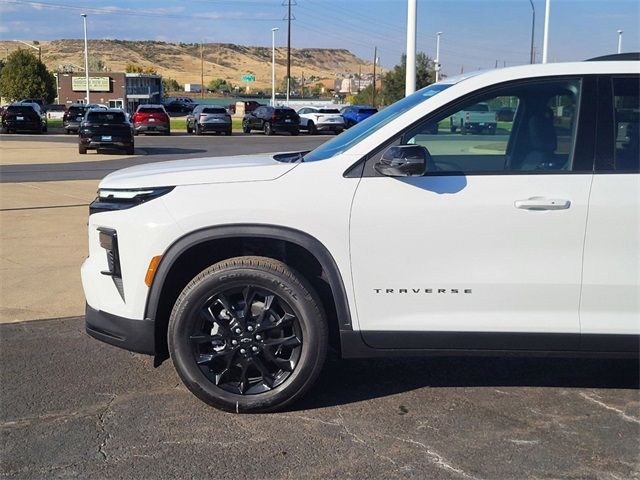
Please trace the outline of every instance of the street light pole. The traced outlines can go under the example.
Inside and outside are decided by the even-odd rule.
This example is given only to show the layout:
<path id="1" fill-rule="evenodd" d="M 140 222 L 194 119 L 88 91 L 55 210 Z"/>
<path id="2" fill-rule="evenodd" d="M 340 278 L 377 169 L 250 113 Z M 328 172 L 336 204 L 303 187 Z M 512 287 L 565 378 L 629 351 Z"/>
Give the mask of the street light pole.
<path id="1" fill-rule="evenodd" d="M 271 29 L 272 35 L 272 86 L 271 105 L 275 107 L 275 83 L 276 79 L 275 74 L 275 32 L 280 29 L 276 27 Z"/>
<path id="2" fill-rule="evenodd" d="M 27 42 L 20 40 L 15 40 L 15 41 L 23 44 L 38 51 L 38 59 L 40 63 L 41 61 L 41 48 L 38 44 L 38 46 L 30 44 Z"/>
<path id="3" fill-rule="evenodd" d="M 86 104 L 88 105 L 90 102 L 89 74 L 88 59 L 88 54 L 87 31 L 87 14 L 82 13 L 84 28 L 84 46 L 85 68 L 86 92 Z"/>
<path id="4" fill-rule="evenodd" d="M 438 82 L 440 78 L 440 72 L 441 68 L 440 63 L 440 38 L 443 33 L 444 32 L 437 32 L 436 35 L 436 49 L 435 70 L 435 82 Z"/>
<path id="5" fill-rule="evenodd" d="M 530 62 L 531 64 L 535 63 L 534 50 L 534 45 L 535 23 L 535 8 L 532 0 L 529 0 L 532 10 L 532 20 L 531 37 L 530 58 Z"/>
<path id="6" fill-rule="evenodd" d="M 406 67 L 405 92 L 405 97 L 415 92 L 416 80 L 416 47 L 417 13 L 417 0 L 408 0 L 407 27 Z"/>
<path id="7" fill-rule="evenodd" d="M 622 38 L 623 30 L 617 30 L 618 36 L 618 41 L 617 52 L 618 54 L 622 53 Z"/>
<path id="8" fill-rule="evenodd" d="M 550 5 L 550 0 L 546 0 L 545 11 L 544 35 L 543 40 L 543 56 L 542 63 L 545 64 L 547 63 L 548 55 L 548 37 L 549 27 Z"/>

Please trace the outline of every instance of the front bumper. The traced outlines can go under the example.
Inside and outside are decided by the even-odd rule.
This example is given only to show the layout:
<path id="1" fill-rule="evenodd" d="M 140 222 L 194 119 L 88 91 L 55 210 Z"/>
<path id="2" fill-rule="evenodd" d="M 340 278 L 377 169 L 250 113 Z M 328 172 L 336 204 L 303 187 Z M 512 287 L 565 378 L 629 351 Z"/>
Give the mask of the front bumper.
<path id="1" fill-rule="evenodd" d="M 155 326 L 154 321 L 148 319 L 136 320 L 126 318 L 110 314 L 106 312 L 94 309 L 87 304 L 86 309 L 85 320 L 86 332 L 92 337 L 109 344 L 134 352 L 151 355 L 155 355 Z"/>

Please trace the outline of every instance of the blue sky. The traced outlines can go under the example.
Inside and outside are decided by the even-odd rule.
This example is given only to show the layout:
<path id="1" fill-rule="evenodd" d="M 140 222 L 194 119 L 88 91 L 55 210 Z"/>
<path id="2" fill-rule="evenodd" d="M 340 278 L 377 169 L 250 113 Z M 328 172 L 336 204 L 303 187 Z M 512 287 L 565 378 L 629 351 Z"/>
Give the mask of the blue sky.
<path id="1" fill-rule="evenodd" d="M 271 27 L 279 27 L 276 44 L 286 47 L 286 8 L 281 0 L 138 0 L 134 1 L 64 0 L 0 0 L 0 40 L 47 40 L 83 37 L 81 11 L 88 14 L 89 38 L 110 38 L 126 40 L 160 40 L 172 42 L 215 42 L 265 46 L 271 46 Z M 480 68 L 527 63 L 529 59 L 532 11 L 529 0 L 418 0 L 418 50 L 435 57 L 435 33 L 441 30 L 441 62 L 445 73 L 450 75 Z M 296 20 L 292 22 L 292 47 L 346 48 L 364 59 L 372 59 L 374 46 L 378 47 L 380 61 L 386 68 L 397 64 L 406 47 L 407 0 L 295 0 L 292 10 Z M 623 51 L 640 51 L 640 2 L 636 0 L 551 0 L 551 16 L 549 42 L 549 61 L 572 61 L 615 52 L 617 45 L 617 29 L 623 30 Z M 536 11 L 535 45 L 541 53 L 545 0 L 533 0 Z"/>

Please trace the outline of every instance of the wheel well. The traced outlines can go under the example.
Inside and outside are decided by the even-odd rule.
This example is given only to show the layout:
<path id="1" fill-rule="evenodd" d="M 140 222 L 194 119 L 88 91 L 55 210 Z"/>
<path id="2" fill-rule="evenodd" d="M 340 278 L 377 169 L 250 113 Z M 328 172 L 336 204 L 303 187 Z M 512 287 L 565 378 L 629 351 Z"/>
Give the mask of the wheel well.
<path id="1" fill-rule="evenodd" d="M 330 346 L 338 350 L 340 349 L 338 317 L 334 297 L 328 274 L 314 255 L 308 250 L 292 242 L 277 239 L 239 236 L 240 237 L 221 238 L 204 241 L 189 248 L 178 257 L 169 270 L 161 290 L 155 316 L 155 334 L 156 366 L 169 357 L 167 341 L 167 332 L 169 319 L 173 306 L 181 292 L 191 279 L 209 266 L 226 259 L 238 256 L 261 256 L 279 260 L 296 270 L 313 288 L 319 296 L 327 318 L 330 336 Z"/>

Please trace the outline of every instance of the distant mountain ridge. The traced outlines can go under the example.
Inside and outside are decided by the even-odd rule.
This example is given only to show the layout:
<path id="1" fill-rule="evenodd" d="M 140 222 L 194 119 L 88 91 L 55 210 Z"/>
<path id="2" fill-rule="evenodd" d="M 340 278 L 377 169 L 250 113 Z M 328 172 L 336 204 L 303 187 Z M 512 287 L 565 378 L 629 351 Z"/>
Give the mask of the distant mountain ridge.
<path id="1" fill-rule="evenodd" d="M 201 46 L 195 43 L 170 43 L 159 41 L 89 40 L 89 55 L 100 59 L 111 72 L 124 71 L 126 65 L 131 62 L 144 68 L 151 67 L 164 77 L 174 78 L 179 83 L 201 83 Z M 245 74 L 254 74 L 256 81 L 251 85 L 253 89 L 271 88 L 271 48 L 219 43 L 205 43 L 203 49 L 205 85 L 214 79 L 221 78 L 238 85 L 243 85 L 240 77 Z M 315 48 L 297 49 L 291 48 L 291 76 L 329 80 L 343 77 L 347 74 L 368 73 L 374 68 L 371 62 L 364 61 L 345 49 L 331 49 Z M 42 59 L 49 69 L 54 70 L 64 64 L 84 65 L 84 44 L 80 38 L 38 42 L 42 50 Z M 279 47 L 276 51 L 276 80 L 279 84 L 286 74 L 286 47 Z M 16 42 L 2 41 L 0 47 L 6 51 L 25 47 Z"/>

